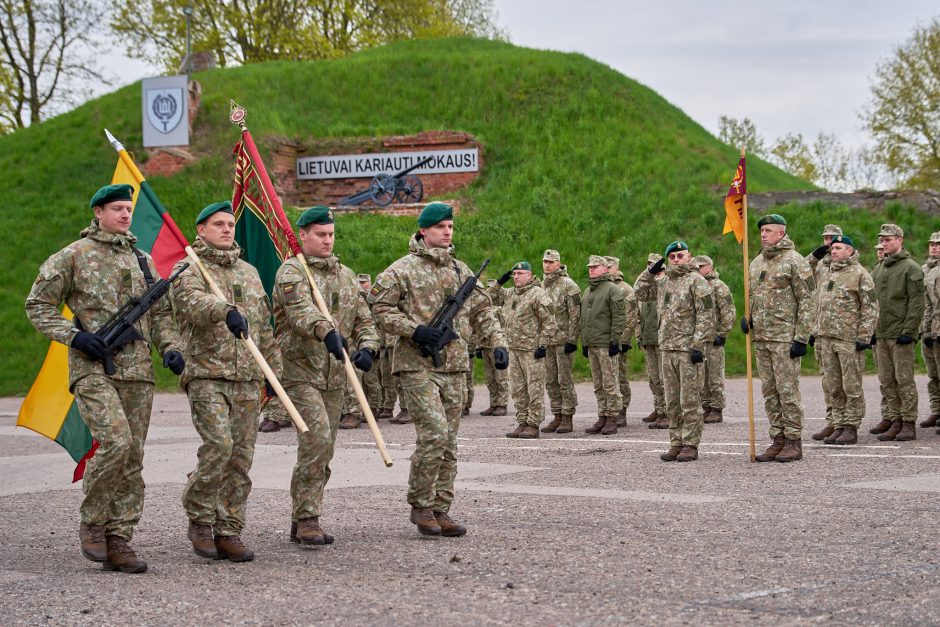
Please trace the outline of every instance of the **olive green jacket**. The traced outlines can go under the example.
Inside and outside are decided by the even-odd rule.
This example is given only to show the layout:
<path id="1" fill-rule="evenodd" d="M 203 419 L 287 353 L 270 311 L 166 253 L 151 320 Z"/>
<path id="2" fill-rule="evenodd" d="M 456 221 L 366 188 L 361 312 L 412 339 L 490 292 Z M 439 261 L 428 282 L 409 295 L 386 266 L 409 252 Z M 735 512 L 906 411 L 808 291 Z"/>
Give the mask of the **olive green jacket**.
<path id="1" fill-rule="evenodd" d="M 878 339 L 894 339 L 903 334 L 916 339 L 920 330 L 925 308 L 924 283 L 924 276 L 920 265 L 914 260 L 906 249 L 901 249 L 897 255 L 886 255 L 882 262 L 872 273 L 879 304 L 879 315 L 875 333 Z"/>
<path id="2" fill-rule="evenodd" d="M 590 279 L 590 285 L 584 292 L 581 303 L 581 340 L 583 346 L 607 346 L 612 343 L 620 343 L 623 332 L 626 327 L 625 301 L 623 291 L 617 287 L 609 275 L 605 274 L 598 278 Z"/>

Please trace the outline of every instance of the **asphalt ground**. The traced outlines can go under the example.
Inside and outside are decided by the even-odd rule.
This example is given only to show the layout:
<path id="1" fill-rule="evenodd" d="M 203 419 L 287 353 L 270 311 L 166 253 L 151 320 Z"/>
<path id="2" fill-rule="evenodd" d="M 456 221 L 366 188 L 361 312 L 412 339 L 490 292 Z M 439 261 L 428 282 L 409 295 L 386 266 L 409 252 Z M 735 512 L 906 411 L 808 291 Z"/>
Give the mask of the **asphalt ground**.
<path id="1" fill-rule="evenodd" d="M 928 624 L 940 623 L 940 471 L 940 434 L 920 428 L 916 442 L 881 443 L 866 431 L 878 418 L 878 380 L 866 377 L 868 415 L 857 447 L 817 446 L 808 435 L 822 427 L 824 406 L 818 377 L 805 377 L 802 386 L 807 413 L 803 461 L 790 464 L 751 464 L 748 456 L 745 381 L 729 380 L 725 423 L 706 426 L 698 462 L 662 463 L 657 455 L 667 448 L 667 431 L 649 430 L 639 419 L 652 409 L 646 382 L 634 381 L 628 426 L 612 437 L 586 435 L 595 407 L 591 386 L 581 383 L 575 433 L 524 441 L 505 439 L 513 417 L 479 417 L 487 402 L 486 388 L 477 387 L 473 413 L 461 422 L 457 499 L 450 514 L 470 528 L 464 538 L 425 538 L 409 522 L 405 497 L 409 456 L 414 446 L 414 427 L 379 422 L 396 465 L 385 469 L 366 428 L 340 432 L 320 524 L 337 539 L 330 547 L 302 548 L 288 541 L 290 518 L 289 480 L 296 449 L 293 431 L 259 435 L 244 540 L 258 555 L 252 563 L 213 562 L 192 554 L 179 495 L 199 444 L 184 395 L 158 394 L 145 454 L 146 506 L 132 545 L 151 567 L 144 576 L 106 572 L 80 555 L 77 536 L 80 487 L 69 483 L 74 464 L 59 446 L 14 425 L 21 398 L 0 399 L 0 624 L 32 624 L 474 624 L 739 624 L 743 623 Z M 768 444 L 758 384 L 755 380 L 758 452 Z M 921 415 L 927 415 L 926 378 L 918 377 Z"/>

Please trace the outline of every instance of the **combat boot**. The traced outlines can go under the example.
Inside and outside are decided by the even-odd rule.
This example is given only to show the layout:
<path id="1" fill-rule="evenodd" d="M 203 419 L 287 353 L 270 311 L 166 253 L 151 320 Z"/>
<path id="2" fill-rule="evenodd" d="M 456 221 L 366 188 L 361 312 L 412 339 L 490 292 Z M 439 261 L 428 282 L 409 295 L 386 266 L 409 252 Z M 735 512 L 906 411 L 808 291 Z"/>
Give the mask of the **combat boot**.
<path id="1" fill-rule="evenodd" d="M 802 443 L 800 438 L 795 439 L 787 439 L 782 450 L 775 456 L 775 461 L 783 463 L 791 462 L 802 459 Z"/>
<path id="2" fill-rule="evenodd" d="M 539 430 L 536 426 L 530 425 L 525 425 L 522 431 L 518 437 L 521 439 L 535 439 L 539 438 Z"/>
<path id="3" fill-rule="evenodd" d="M 681 452 L 677 455 L 676 460 L 678 462 L 687 462 L 694 461 L 698 459 L 698 452 L 697 447 L 687 445 L 682 447 Z"/>
<path id="4" fill-rule="evenodd" d="M 142 560 L 138 558 L 126 541 L 119 537 L 115 536 L 106 536 L 107 550 L 107 559 L 103 564 L 103 569 L 110 571 L 119 570 L 124 573 L 143 573 L 147 571 L 147 564 Z"/>
<path id="5" fill-rule="evenodd" d="M 668 462 L 675 461 L 682 450 L 682 446 L 671 446 L 667 452 L 660 454 L 660 460 Z"/>
<path id="6" fill-rule="evenodd" d="M 339 429 L 355 429 L 359 427 L 361 422 L 361 417 L 355 414 L 346 414 L 341 417 L 339 424 Z"/>
<path id="7" fill-rule="evenodd" d="M 774 461 L 777 456 L 783 449 L 786 441 L 785 437 L 781 434 L 774 437 L 773 443 L 761 454 L 756 456 L 756 462 L 767 462 Z"/>
<path id="8" fill-rule="evenodd" d="M 902 419 L 897 419 L 892 422 L 891 427 L 886 431 L 877 436 L 878 441 L 893 441 L 901 431 L 902 425 Z"/>
<path id="9" fill-rule="evenodd" d="M 560 434 L 569 433 L 573 431 L 573 416 L 569 414 L 562 414 L 561 418 L 561 422 L 559 426 L 555 431 L 556 434 Z"/>
<path id="10" fill-rule="evenodd" d="M 893 424 L 892 421 L 882 418 L 880 422 L 875 426 L 869 430 L 869 433 L 875 435 L 882 434 L 889 430 Z"/>
<path id="11" fill-rule="evenodd" d="M 481 410 L 481 415 L 484 416 L 492 416 L 495 410 L 495 406 L 491 406 L 486 409 L 482 411 Z"/>
<path id="12" fill-rule="evenodd" d="M 417 508 L 413 507 L 410 518 L 411 522 L 415 524 L 422 535 L 427 535 L 436 536 L 442 534 L 442 529 L 434 514 L 430 508 Z"/>
<path id="13" fill-rule="evenodd" d="M 494 406 L 493 416 L 503 416 L 507 415 L 507 410 L 506 406 L 496 406 L 495 408 Z"/>
<path id="14" fill-rule="evenodd" d="M 265 418 L 261 423 L 259 427 L 259 432 L 266 433 L 279 431 L 281 427 L 277 421 L 272 420 Z"/>
<path id="15" fill-rule="evenodd" d="M 83 556 L 87 559 L 96 562 L 104 562 L 107 558 L 107 547 L 105 539 L 105 530 L 103 525 L 88 525 L 81 522 L 79 531 L 81 549 Z"/>
<path id="16" fill-rule="evenodd" d="M 324 545 L 333 543 L 333 537 L 324 533 L 319 524 L 318 517 L 310 517 L 299 520 L 296 526 L 296 531 L 292 530 L 292 542 L 295 536 L 297 541 L 303 545 Z"/>
<path id="17" fill-rule="evenodd" d="M 723 422 L 723 414 L 721 409 L 709 408 L 707 413 L 704 417 L 703 422 L 707 424 L 712 424 L 719 423 Z"/>
<path id="18" fill-rule="evenodd" d="M 466 527 L 458 523 L 449 517 L 448 512 L 433 512 L 433 515 L 441 530 L 441 535 L 447 537 L 460 537 L 465 535 L 467 531 Z"/>
<path id="19" fill-rule="evenodd" d="M 393 409 L 387 409 L 389 408 L 385 409 L 381 409 L 380 412 L 379 418 L 384 419 L 391 419 L 393 416 Z"/>
<path id="20" fill-rule="evenodd" d="M 543 433 L 554 433 L 558 428 L 561 424 L 563 417 L 561 414 L 555 414 L 553 420 L 546 426 L 541 428 L 540 431 Z"/>
<path id="21" fill-rule="evenodd" d="M 601 435 L 612 435 L 618 433 L 618 420 L 617 416 L 608 416 L 605 421 L 603 427 L 600 432 Z"/>
<path id="22" fill-rule="evenodd" d="M 505 434 L 507 438 L 519 438 L 522 434 L 525 429 L 525 424 L 518 424 L 513 431 L 508 432 Z"/>
<path id="23" fill-rule="evenodd" d="M 409 411 L 402 409 L 397 415 L 389 421 L 396 424 L 407 424 L 412 422 L 412 420 Z"/>
<path id="24" fill-rule="evenodd" d="M 857 430 L 855 427 L 847 426 L 842 428 L 842 431 L 838 438 L 834 442 L 835 445 L 845 445 L 856 444 L 858 439 L 857 436 Z"/>
<path id="25" fill-rule="evenodd" d="M 627 423 L 626 414 L 626 408 L 622 408 L 616 417 L 616 427 L 626 427 Z"/>
<path id="26" fill-rule="evenodd" d="M 650 423 L 655 422 L 658 416 L 658 412 L 654 409 L 648 416 L 642 418 L 642 422 L 646 423 Z"/>
<path id="27" fill-rule="evenodd" d="M 836 440 L 840 437 L 844 429 L 843 427 L 835 428 L 833 432 L 823 440 L 824 443 L 830 445 L 835 444 Z"/>
<path id="28" fill-rule="evenodd" d="M 936 414 L 931 414 L 928 418 L 921 422 L 920 423 L 920 427 L 925 428 L 933 427 L 938 426 L 937 423 L 938 418 L 940 418 L 940 415 Z"/>
<path id="29" fill-rule="evenodd" d="M 601 432 L 605 425 L 607 420 L 606 416 L 599 416 L 595 424 L 585 430 L 586 433 L 591 434 L 597 434 Z"/>
<path id="30" fill-rule="evenodd" d="M 665 413 L 659 415 L 656 421 L 648 425 L 648 428 L 653 429 L 668 429 L 670 421 Z"/>
<path id="31" fill-rule="evenodd" d="M 226 559 L 232 562 L 243 562 L 252 561 L 255 557 L 253 552 L 249 548 L 245 546 L 239 536 L 216 536 L 214 540 L 217 553 L 217 559 L 221 560 Z"/>
<path id="32" fill-rule="evenodd" d="M 909 441 L 916 440 L 916 423 L 913 421 L 902 421 L 902 425 L 900 430 L 895 439 L 897 441 Z"/>
<path id="33" fill-rule="evenodd" d="M 217 559 L 217 554 L 216 545 L 213 539 L 212 526 L 189 521 L 188 537 L 191 541 L 194 553 L 201 557 L 212 559 Z"/>
<path id="34" fill-rule="evenodd" d="M 464 407 L 462 411 L 462 416 L 466 416 L 470 414 L 470 408 L 468 407 Z"/>
<path id="35" fill-rule="evenodd" d="M 822 441 L 829 437 L 834 433 L 835 429 L 831 424 L 827 424 L 818 432 L 811 435 L 812 439 L 818 441 Z"/>
<path id="36" fill-rule="evenodd" d="M 292 521 L 290 532 L 290 542 L 295 543 L 300 543 L 300 540 L 297 535 L 298 523 Z M 324 544 L 329 545 L 334 543 L 334 537 L 331 535 L 323 532 Z"/>

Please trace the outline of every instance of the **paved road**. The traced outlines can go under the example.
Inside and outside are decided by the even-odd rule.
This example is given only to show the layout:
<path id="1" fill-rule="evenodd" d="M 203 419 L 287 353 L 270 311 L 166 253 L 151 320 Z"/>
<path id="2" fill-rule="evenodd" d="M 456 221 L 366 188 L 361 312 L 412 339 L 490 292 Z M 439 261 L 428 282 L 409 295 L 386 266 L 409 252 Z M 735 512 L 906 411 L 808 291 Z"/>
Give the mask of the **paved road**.
<path id="1" fill-rule="evenodd" d="M 389 624 L 702 623 L 940 623 L 940 435 L 922 430 L 914 443 L 880 443 L 866 432 L 857 447 L 806 446 L 806 460 L 789 465 L 748 463 L 744 381 L 730 381 L 726 423 L 706 426 L 699 462 L 663 464 L 657 454 L 666 449 L 667 433 L 641 427 L 638 418 L 651 410 L 646 384 L 635 381 L 629 426 L 613 437 L 585 435 L 595 406 L 589 385 L 580 385 L 576 433 L 527 441 L 504 439 L 512 419 L 480 417 L 487 391 L 478 387 L 474 411 L 461 425 L 458 497 L 452 515 L 469 526 L 468 536 L 458 539 L 420 537 L 409 522 L 404 496 L 414 428 L 380 422 L 396 465 L 384 469 L 365 428 L 340 434 L 321 524 L 338 538 L 332 547 L 303 549 L 289 543 L 289 477 L 295 454 L 294 433 L 259 434 L 245 540 L 259 555 L 250 565 L 207 561 L 193 555 L 186 539 L 186 519 L 178 499 L 199 442 L 182 395 L 158 395 L 146 452 L 147 505 L 133 544 L 151 568 L 143 577 L 107 573 L 81 557 L 77 544 L 79 488 L 68 484 L 73 464 L 55 444 L 13 426 L 21 399 L 0 399 L 0 590 L 2 623 L 189 624 L 240 623 L 286 624 L 309 623 Z M 822 427 L 820 380 L 808 376 L 803 382 L 810 432 Z M 877 419 L 877 380 L 866 378 L 870 423 Z M 766 445 L 766 420 L 758 413 L 758 444 Z M 926 414 L 925 380 L 920 379 L 921 409 Z"/>

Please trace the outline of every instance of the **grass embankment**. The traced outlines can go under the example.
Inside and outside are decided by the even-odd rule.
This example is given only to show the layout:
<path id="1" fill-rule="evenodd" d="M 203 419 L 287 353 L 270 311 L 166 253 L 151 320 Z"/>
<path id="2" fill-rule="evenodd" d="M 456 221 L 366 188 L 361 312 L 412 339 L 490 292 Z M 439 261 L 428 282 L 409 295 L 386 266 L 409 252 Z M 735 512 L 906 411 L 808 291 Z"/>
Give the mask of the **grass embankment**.
<path id="1" fill-rule="evenodd" d="M 199 161 L 172 178 L 152 177 L 151 184 L 188 237 L 194 237 L 193 219 L 204 205 L 231 195 L 233 164 L 230 153 L 239 131 L 227 121 L 229 97 L 247 107 L 249 125 L 263 152 L 266 138 L 380 136 L 438 129 L 464 130 L 484 144 L 486 167 L 476 183 L 459 192 L 469 210 L 458 218 L 455 242 L 460 256 L 473 266 L 487 257 L 494 259 L 488 276 L 496 276 L 522 258 L 537 265 L 545 248 L 559 249 L 575 281 L 586 285 L 586 257 L 592 253 L 617 255 L 631 280 L 644 266 L 647 254 L 680 237 L 688 241 L 694 252 L 710 253 L 741 304 L 740 249 L 730 236 L 722 237 L 723 211 L 721 202 L 739 155 L 650 89 L 582 55 L 529 50 L 500 43 L 459 39 L 399 43 L 334 61 L 310 63 L 279 62 L 199 73 L 204 95 L 191 146 Z M 142 161 L 139 83 L 87 103 L 71 112 L 0 139 L 0 227 L 8 239 L 0 252 L 0 324 L 3 328 L 0 394 L 23 394 L 38 371 L 48 343 L 27 323 L 22 304 L 41 261 L 72 240 L 91 218 L 86 202 L 95 189 L 110 180 L 116 157 L 101 132 L 107 126 Z M 337 252 L 355 271 L 376 274 L 404 252 L 414 219 L 362 215 L 339 218 Z M 890 218 L 910 231 L 909 241 L 923 242 L 931 230 L 929 217 L 897 206 L 884 216 L 838 208 L 808 207 L 786 211 L 795 241 L 804 253 L 814 246 L 823 225 L 835 220 L 859 241 L 867 263 L 878 224 Z M 749 191 L 807 189 L 811 186 L 755 158 L 749 160 Z M 728 373 L 743 372 L 743 342 L 738 331 L 729 341 Z M 639 351 L 631 352 L 633 372 L 643 372 Z M 586 361 L 578 355 L 577 373 L 587 376 Z M 173 384 L 160 368 L 162 386 Z"/>

